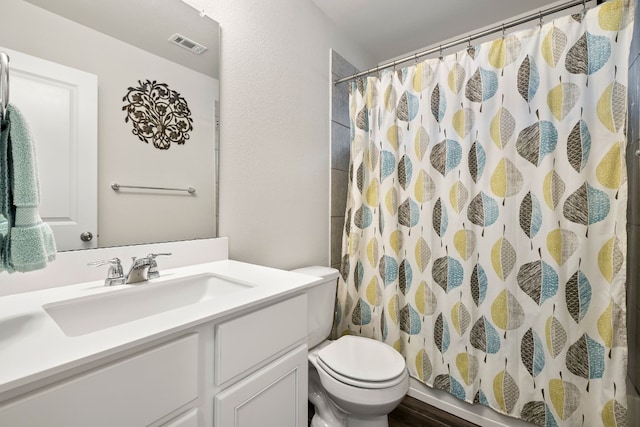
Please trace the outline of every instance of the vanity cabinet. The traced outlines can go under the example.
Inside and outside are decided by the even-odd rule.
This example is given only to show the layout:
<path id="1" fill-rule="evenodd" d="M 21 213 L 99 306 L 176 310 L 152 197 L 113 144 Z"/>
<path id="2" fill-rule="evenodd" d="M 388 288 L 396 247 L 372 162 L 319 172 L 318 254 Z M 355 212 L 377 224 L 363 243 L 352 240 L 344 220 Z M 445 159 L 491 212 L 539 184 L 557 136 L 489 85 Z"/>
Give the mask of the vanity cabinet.
<path id="1" fill-rule="evenodd" d="M 79 374 L 81 367 L 77 364 L 69 376 L 59 375 L 55 383 L 34 384 L 31 392 L 0 404 L 0 426 L 59 427 L 143 427 L 253 427 L 257 426 L 300 427 L 307 425 L 307 327 L 306 323 L 307 297 L 303 294 L 265 306 L 235 317 L 206 322 L 174 333 L 138 349 L 129 349 L 120 356 L 109 356 L 109 362 Z"/>

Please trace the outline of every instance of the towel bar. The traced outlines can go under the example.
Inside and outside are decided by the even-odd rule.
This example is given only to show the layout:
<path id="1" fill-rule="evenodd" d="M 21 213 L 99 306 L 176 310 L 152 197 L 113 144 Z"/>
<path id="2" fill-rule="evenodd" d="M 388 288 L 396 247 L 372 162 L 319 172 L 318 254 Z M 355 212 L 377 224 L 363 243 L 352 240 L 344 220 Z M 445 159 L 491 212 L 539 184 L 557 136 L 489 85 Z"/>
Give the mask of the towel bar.
<path id="1" fill-rule="evenodd" d="M 192 187 L 184 188 L 177 188 L 161 187 L 143 186 L 139 186 L 123 185 L 116 183 L 112 183 L 111 187 L 114 191 L 118 191 L 122 188 L 139 189 L 155 190 L 174 191 L 184 191 L 190 194 L 195 194 L 196 189 Z"/>

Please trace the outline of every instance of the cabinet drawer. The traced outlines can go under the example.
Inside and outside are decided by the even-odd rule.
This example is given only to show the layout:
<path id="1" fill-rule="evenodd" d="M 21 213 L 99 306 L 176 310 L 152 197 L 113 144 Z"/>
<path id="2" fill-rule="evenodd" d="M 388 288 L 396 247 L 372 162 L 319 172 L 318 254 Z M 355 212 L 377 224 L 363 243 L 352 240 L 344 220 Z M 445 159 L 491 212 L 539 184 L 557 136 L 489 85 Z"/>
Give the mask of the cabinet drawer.
<path id="1" fill-rule="evenodd" d="M 306 300 L 306 295 L 301 295 L 220 324 L 216 327 L 215 352 L 215 373 L 216 384 L 222 384 L 290 346 L 306 338 L 307 333 Z"/>
<path id="2" fill-rule="evenodd" d="M 77 377 L 19 399 L 0 408 L 0 426 L 50 427 L 54 426 L 137 427 L 150 424 L 198 397 L 198 334 L 192 334 Z"/>

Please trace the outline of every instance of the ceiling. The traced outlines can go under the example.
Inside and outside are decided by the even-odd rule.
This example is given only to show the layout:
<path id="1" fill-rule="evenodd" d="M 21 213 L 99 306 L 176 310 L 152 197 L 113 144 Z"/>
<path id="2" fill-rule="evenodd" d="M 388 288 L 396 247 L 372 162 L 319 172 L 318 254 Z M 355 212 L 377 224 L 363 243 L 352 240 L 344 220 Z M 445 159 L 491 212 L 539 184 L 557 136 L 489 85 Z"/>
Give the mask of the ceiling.
<path id="1" fill-rule="evenodd" d="M 200 17 L 199 13 L 189 5 L 177 0 L 110 0 L 106 1 L 68 0 L 25 0 L 37 6 L 137 47 L 215 78 L 219 78 L 219 24 L 207 17 Z M 197 55 L 166 40 L 175 33 L 179 33 L 186 37 L 203 45 L 208 48 L 203 54 Z"/>
<path id="2" fill-rule="evenodd" d="M 377 63 L 383 62 L 481 28 L 509 20 L 515 16 L 546 8 L 559 2 L 554 0 L 395 0 L 312 0 L 344 33 L 356 42 L 374 58 Z"/>

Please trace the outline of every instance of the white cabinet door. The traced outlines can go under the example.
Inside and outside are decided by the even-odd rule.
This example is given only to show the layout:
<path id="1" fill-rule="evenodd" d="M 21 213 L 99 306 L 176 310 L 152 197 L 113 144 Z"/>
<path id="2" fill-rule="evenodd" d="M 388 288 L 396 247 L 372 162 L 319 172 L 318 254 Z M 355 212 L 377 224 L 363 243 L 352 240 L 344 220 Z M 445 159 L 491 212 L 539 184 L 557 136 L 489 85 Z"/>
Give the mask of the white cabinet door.
<path id="1" fill-rule="evenodd" d="M 54 233 L 58 250 L 97 248 L 97 76 L 86 72 L 5 48 L 0 48 L 10 56 L 10 103 L 20 109 L 28 122 L 35 142 L 41 190 L 41 201 L 39 209 L 42 219 L 50 225 Z M 90 232 L 94 237 L 89 241 L 82 241 L 79 236 L 84 232 Z"/>
<path id="2" fill-rule="evenodd" d="M 307 425 L 307 379 L 308 375 L 307 356 L 307 345 L 302 345 L 266 367 L 219 394 L 215 398 L 215 407 L 214 411 L 215 427 L 301 427 Z"/>

